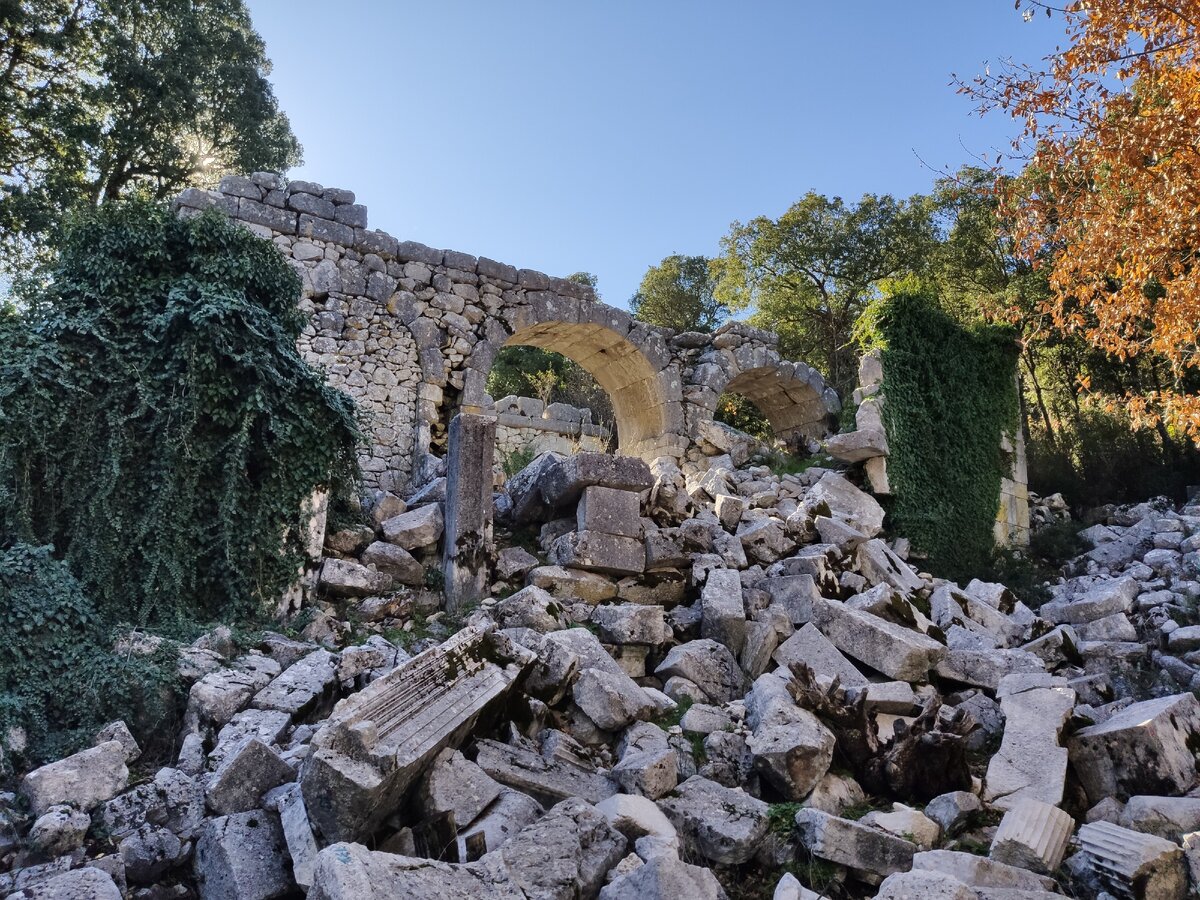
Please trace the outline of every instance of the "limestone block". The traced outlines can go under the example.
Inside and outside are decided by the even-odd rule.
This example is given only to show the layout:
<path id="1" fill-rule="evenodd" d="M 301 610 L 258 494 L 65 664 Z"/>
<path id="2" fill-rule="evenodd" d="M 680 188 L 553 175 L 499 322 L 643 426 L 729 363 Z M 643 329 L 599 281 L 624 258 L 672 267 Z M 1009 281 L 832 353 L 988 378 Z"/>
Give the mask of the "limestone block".
<path id="1" fill-rule="evenodd" d="M 868 680 L 858 670 L 814 624 L 808 622 L 779 646 L 772 657 L 784 670 L 794 663 L 802 663 L 810 667 L 818 678 L 832 680 L 837 677 L 843 687 L 867 686 Z"/>
<path id="2" fill-rule="evenodd" d="M 568 622 L 561 603 L 557 601 L 546 591 L 535 585 L 531 585 L 501 600 L 492 607 L 492 615 L 502 628 L 529 628 L 542 633 L 547 633 L 567 627 Z"/>
<path id="3" fill-rule="evenodd" d="M 87 812 L 112 798 L 125 789 L 129 779 L 124 746 L 118 741 L 108 741 L 46 765 L 27 773 L 21 783 L 20 791 L 28 801 L 32 812 L 39 816 L 53 806 L 69 805 Z"/>
<path id="4" fill-rule="evenodd" d="M 1052 876 L 1060 865 L 1074 828 L 1074 822 L 1070 815 L 1056 807 L 1025 796 L 1006 812 L 994 837 L 989 854 L 990 858 L 1003 863 Z"/>
<path id="5" fill-rule="evenodd" d="M 573 698 L 577 706 L 600 728 L 611 731 L 622 729 L 634 721 L 648 719 L 656 710 L 655 705 L 640 687 L 626 674 L 592 668 L 583 668 L 573 686 Z"/>
<path id="6" fill-rule="evenodd" d="M 862 429 L 834 435 L 825 440 L 825 451 L 836 459 L 851 463 L 862 462 L 873 458 L 886 457 L 889 451 L 886 435 L 881 429 Z"/>
<path id="7" fill-rule="evenodd" d="M 1188 878 L 1181 848 L 1174 843 L 1154 836 L 1141 834 L 1107 822 L 1093 822 L 1080 827 L 1078 837 L 1082 850 L 1091 869 L 1102 885 L 1117 896 L 1153 898 L 1157 900 L 1181 900 L 1186 896 Z"/>
<path id="8" fill-rule="evenodd" d="M 872 811 L 859 820 L 862 824 L 879 829 L 917 844 L 920 849 L 925 850 L 931 849 L 938 841 L 941 833 L 940 825 L 920 811 L 899 803 L 894 803 L 891 811 Z"/>
<path id="9" fill-rule="evenodd" d="M 1133 577 L 1127 577 L 1099 582 L 1079 597 L 1071 600 L 1055 600 L 1045 604 L 1038 610 L 1040 616 L 1053 623 L 1077 625 L 1095 621 L 1115 614 L 1128 612 L 1141 589 L 1140 585 Z"/>
<path id="10" fill-rule="evenodd" d="M 337 657 L 325 649 L 316 649 L 290 666 L 254 696 L 251 705 L 258 709 L 284 711 L 295 719 L 318 706 L 321 700 L 330 694 L 336 681 Z"/>
<path id="11" fill-rule="evenodd" d="M 598 485 L 590 485 L 583 490 L 577 510 L 577 530 L 582 533 L 589 530 L 638 539 L 642 537 L 639 496 L 636 492 L 619 490 Z"/>
<path id="12" fill-rule="evenodd" d="M 799 714 L 792 722 L 761 727 L 745 742 L 752 756 L 754 767 L 764 779 L 790 801 L 803 800 L 827 772 L 831 763 L 836 742 L 832 733 L 813 715 L 805 710 L 797 710 Z"/>
<path id="13" fill-rule="evenodd" d="M 672 900 L 685 897 L 691 900 L 723 900 L 727 895 L 711 869 L 686 863 L 671 853 L 663 853 L 652 857 L 629 872 L 621 874 L 604 887 L 599 894 L 600 900 Z"/>
<path id="14" fill-rule="evenodd" d="M 458 835 L 459 858 L 464 862 L 476 858 L 469 849 L 479 847 L 486 853 L 499 849 L 511 837 L 542 816 L 544 809 L 536 800 L 524 793 L 504 787 L 500 794 L 469 827 L 460 829 Z"/>
<path id="15" fill-rule="evenodd" d="M 917 847 L 913 843 L 887 834 L 851 820 L 843 819 L 815 809 L 802 809 L 795 815 L 800 844 L 813 856 L 880 878 L 910 869 Z"/>
<path id="16" fill-rule="evenodd" d="M 995 691 L 1004 677 L 1017 673 L 1036 673 L 1045 671 L 1045 665 L 1040 657 L 1027 651 L 1014 649 L 997 649 L 969 650 L 951 648 L 936 666 L 937 674 L 943 678 Z"/>
<path id="17" fill-rule="evenodd" d="M 1068 754 L 1059 744 L 1062 732 L 1074 706 L 1075 694 L 1060 678 L 1055 686 L 1033 687 L 1004 695 L 1000 704 L 1006 720 L 1001 746 L 989 763 L 986 779 L 985 800 L 1002 809 L 1010 809 L 1025 797 L 1055 803 L 1062 802 Z"/>
<path id="18" fill-rule="evenodd" d="M 667 656 L 655 671 L 656 675 L 664 679 L 674 676 L 685 678 L 697 685 L 713 703 L 722 704 L 742 697 L 744 693 L 744 676 L 735 657 L 725 645 L 710 639 L 699 639 L 679 645 L 671 649 Z"/>
<path id="19" fill-rule="evenodd" d="M 207 805 L 220 816 L 257 809 L 264 794 L 271 789 L 294 779 L 295 772 L 276 752 L 256 738 L 251 738 L 234 751 L 228 753 L 209 783 L 207 791 Z"/>
<path id="20" fill-rule="evenodd" d="M 957 879 L 943 874 L 925 871 L 911 871 L 892 874 L 884 880 L 875 896 L 875 900 L 946 900 L 978 900 L 980 894 Z"/>
<path id="21" fill-rule="evenodd" d="M 1057 892 L 1057 885 L 1054 879 L 984 857 L 960 851 L 934 850 L 917 853 L 912 860 L 912 870 L 938 872 L 952 877 L 974 888 L 991 888 L 1041 892 L 1048 891 Z"/>
<path id="22" fill-rule="evenodd" d="M 468 760 L 457 751 L 447 747 L 435 757 L 417 789 L 416 801 L 424 816 L 430 817 L 449 812 L 453 814 L 456 827 L 463 829 L 477 818 L 502 792 L 502 786 L 488 775 L 476 764 Z"/>
<path id="23" fill-rule="evenodd" d="M 739 790 L 728 788 L 697 775 L 686 780 L 669 796 L 662 798 L 658 804 L 678 832 L 686 851 L 718 864 L 741 864 L 754 856 L 769 827 L 767 804 Z"/>
<path id="24" fill-rule="evenodd" d="M 739 654 L 745 642 L 746 628 L 746 618 L 740 576 L 736 570 L 718 569 L 709 573 L 701 593 L 701 636 L 719 641 L 735 654 Z"/>
<path id="25" fill-rule="evenodd" d="M 599 574 L 554 565 L 535 568 L 528 575 L 529 583 L 545 590 L 557 599 L 564 600 L 577 600 L 595 605 L 616 597 L 618 589 L 614 582 Z"/>
<path id="26" fill-rule="evenodd" d="M 646 550 L 642 540 L 593 531 L 565 533 L 554 542 L 549 555 L 553 564 L 606 574 L 621 575 L 642 573 L 646 565 Z"/>
<path id="27" fill-rule="evenodd" d="M 855 558 L 858 570 L 873 586 L 887 584 L 904 594 L 923 588 L 923 582 L 906 562 L 902 560 L 880 538 L 859 543 L 855 550 Z"/>
<path id="28" fill-rule="evenodd" d="M 397 545 L 382 541 L 373 541 L 363 552 L 360 557 L 361 562 L 368 566 L 372 566 L 381 573 L 404 585 L 417 586 L 424 583 L 424 568 L 408 551 Z"/>
<path id="29" fill-rule="evenodd" d="M 603 642 L 616 644 L 659 645 L 667 639 L 668 633 L 663 607 L 656 605 L 642 605 L 631 603 L 596 606 L 590 619 L 599 627 L 599 636 Z"/>
<path id="30" fill-rule="evenodd" d="M 408 550 L 434 545 L 441 538 L 444 526 L 443 514 L 439 504 L 432 503 L 408 511 L 383 522 L 382 531 L 385 540 Z"/>
<path id="31" fill-rule="evenodd" d="M 858 489 L 842 475 L 829 471 L 807 492 L 806 501 L 811 504 L 826 504 L 832 517 L 840 519 L 868 537 L 873 537 L 881 531 L 884 517 L 884 510 L 871 496 Z"/>
<path id="32" fill-rule="evenodd" d="M 924 681 L 928 672 L 946 653 L 946 648 L 932 639 L 869 613 L 859 611 L 837 601 L 823 599 L 813 607 L 813 623 L 843 653 L 895 679 L 909 681 Z"/>
<path id="33" fill-rule="evenodd" d="M 1200 703 L 1193 694 L 1188 693 L 1143 701 L 1127 707 L 1103 722 L 1080 730 L 1069 741 L 1071 762 L 1092 804 L 1110 795 L 1124 800 L 1135 794 L 1184 794 L 1193 786 L 1196 776 L 1194 748 L 1200 739 Z"/>
<path id="34" fill-rule="evenodd" d="M 192 862 L 201 900 L 270 900 L 287 895 L 293 888 L 292 876 L 287 864 L 287 848 L 278 817 L 275 813 L 259 809 L 207 820 L 201 830 Z"/>
<path id="35" fill-rule="evenodd" d="M 1180 843 L 1187 834 L 1200 831 L 1200 797 L 1164 797 L 1143 795 L 1131 797 L 1120 812 L 1118 824 L 1126 828 Z"/>
<path id="36" fill-rule="evenodd" d="M 331 597 L 365 597 L 382 593 L 391 587 L 391 577 L 356 561 L 329 557 L 324 560 L 321 567 L 319 583 L 323 591 Z"/>
<path id="37" fill-rule="evenodd" d="M 821 595 L 813 575 L 801 573 L 764 578 L 755 586 L 767 592 L 773 603 L 780 603 L 787 611 L 793 625 L 799 626 L 811 621 L 813 605 L 820 600 Z"/>
<path id="38" fill-rule="evenodd" d="M 597 803 L 616 793 L 616 787 L 606 778 L 593 770 L 566 760 L 553 758 L 526 748 L 484 739 L 478 741 L 476 762 L 488 775 L 502 784 L 527 794 L 542 802 L 550 805 L 572 797 L 582 798 L 590 803 Z"/>
<path id="39" fill-rule="evenodd" d="M 736 528 L 746 507 L 745 501 L 740 497 L 728 494 L 718 493 L 714 500 L 714 511 L 724 528 L 731 531 Z"/>

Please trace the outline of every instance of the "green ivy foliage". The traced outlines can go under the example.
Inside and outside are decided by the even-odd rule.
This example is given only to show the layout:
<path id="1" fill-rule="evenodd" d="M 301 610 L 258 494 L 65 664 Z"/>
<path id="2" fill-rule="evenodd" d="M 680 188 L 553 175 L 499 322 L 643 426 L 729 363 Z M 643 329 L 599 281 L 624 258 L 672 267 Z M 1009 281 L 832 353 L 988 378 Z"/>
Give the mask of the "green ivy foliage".
<path id="1" fill-rule="evenodd" d="M 351 401 L 302 360 L 295 345 L 304 320 L 296 307 L 300 281 L 273 246 L 214 212 L 182 220 L 162 204 L 109 203 L 72 227 L 44 286 L 0 319 L 0 542 L 53 545 L 79 580 L 102 620 L 160 627 L 261 614 L 299 570 L 306 506 L 315 486 L 347 487 L 357 476 L 354 448 L 357 432 Z"/>
<path id="2" fill-rule="evenodd" d="M 52 557 L 51 548 L 16 544 L 0 551 L 0 747 L 12 751 L 16 729 L 21 729 L 28 744 L 19 755 L 33 764 L 60 756 L 88 743 L 100 725 L 123 718 L 142 741 L 152 743 L 156 734 L 161 737 L 176 707 L 178 683 L 175 673 L 175 649 L 168 641 L 148 655 L 117 655 L 112 652 L 110 631 L 65 563 Z"/>
<path id="3" fill-rule="evenodd" d="M 1011 463 L 1000 447 L 1002 433 L 1018 428 L 1019 405 L 1014 372 L 1018 352 L 1013 331 L 992 326 L 963 327 L 939 308 L 931 297 L 902 287 L 899 292 L 872 303 L 859 325 L 860 341 L 881 349 L 885 399 L 883 413 L 890 449 L 887 471 L 893 492 L 891 517 L 894 527 L 928 555 L 930 570 L 953 579 L 971 578 L 987 568 L 992 555 L 1000 484 Z"/>

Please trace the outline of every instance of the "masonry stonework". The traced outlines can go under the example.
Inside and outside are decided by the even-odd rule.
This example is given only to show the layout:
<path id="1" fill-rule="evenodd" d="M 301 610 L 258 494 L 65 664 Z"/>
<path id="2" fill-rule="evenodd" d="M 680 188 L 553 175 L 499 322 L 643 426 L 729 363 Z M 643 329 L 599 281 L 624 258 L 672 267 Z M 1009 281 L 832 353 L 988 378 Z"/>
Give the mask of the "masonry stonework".
<path id="1" fill-rule="evenodd" d="M 837 396 L 815 369 L 780 359 L 773 334 L 733 321 L 712 334 L 682 333 L 636 321 L 626 312 L 597 301 L 592 290 L 578 283 L 461 252 L 436 249 L 367 228 L 367 213 L 352 192 L 265 173 L 223 178 L 217 190 L 187 189 L 175 200 L 183 216 L 214 207 L 275 244 L 300 274 L 303 284 L 299 305 L 310 319 L 298 344 L 306 359 L 325 370 L 330 383 L 352 395 L 365 416 L 368 439 L 360 458 L 368 486 L 400 492 L 443 471 L 447 428 L 457 412 L 494 415 L 493 400 L 486 393 L 486 378 L 497 353 L 505 346 L 530 345 L 561 353 L 586 369 L 612 399 L 619 452 L 649 460 L 662 456 L 698 462 L 703 455 L 695 443 L 700 429 L 713 418 L 719 396 L 726 390 L 744 395 L 762 409 L 780 440 L 805 445 L 826 435 L 840 408 Z"/>

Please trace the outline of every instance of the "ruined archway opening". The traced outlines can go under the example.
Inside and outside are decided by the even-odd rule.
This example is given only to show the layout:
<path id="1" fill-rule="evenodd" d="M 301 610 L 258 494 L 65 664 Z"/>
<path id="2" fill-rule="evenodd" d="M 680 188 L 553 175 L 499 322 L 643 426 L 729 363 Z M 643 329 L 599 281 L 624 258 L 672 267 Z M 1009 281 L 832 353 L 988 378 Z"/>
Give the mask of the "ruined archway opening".
<path id="1" fill-rule="evenodd" d="M 807 378 L 796 377 L 794 368 L 766 366 L 741 372 L 727 383 L 719 398 L 714 418 L 748 433 L 770 446 L 791 453 L 805 455 L 813 451 L 829 428 L 829 413 L 821 394 Z"/>

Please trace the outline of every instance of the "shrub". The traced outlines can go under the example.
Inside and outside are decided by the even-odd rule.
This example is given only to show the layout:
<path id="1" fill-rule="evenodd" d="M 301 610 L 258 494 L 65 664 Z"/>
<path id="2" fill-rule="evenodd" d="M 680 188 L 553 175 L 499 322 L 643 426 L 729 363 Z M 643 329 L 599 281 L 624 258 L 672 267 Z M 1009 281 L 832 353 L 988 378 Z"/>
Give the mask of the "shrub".
<path id="1" fill-rule="evenodd" d="M 258 614 L 286 588 L 300 565 L 306 502 L 316 486 L 348 487 L 356 475 L 353 405 L 301 359 L 295 345 L 303 320 L 296 307 L 300 281 L 273 246 L 214 212 L 183 220 L 160 204 L 109 204 L 72 228 L 43 288 L 25 295 L 23 310 L 0 318 L 0 539 L 55 545 L 105 620 L 157 624 Z"/>
<path id="2" fill-rule="evenodd" d="M 88 743 L 99 726 L 118 718 L 124 719 L 144 745 L 175 731 L 169 724 L 178 702 L 174 646 L 165 641 L 154 654 L 117 656 L 112 651 L 109 630 L 66 565 L 52 556 L 51 548 L 18 544 L 0 551 L 0 745 L 4 745 L 13 728 L 24 729 L 29 745 L 22 755 L 32 764 L 57 757 Z"/>

